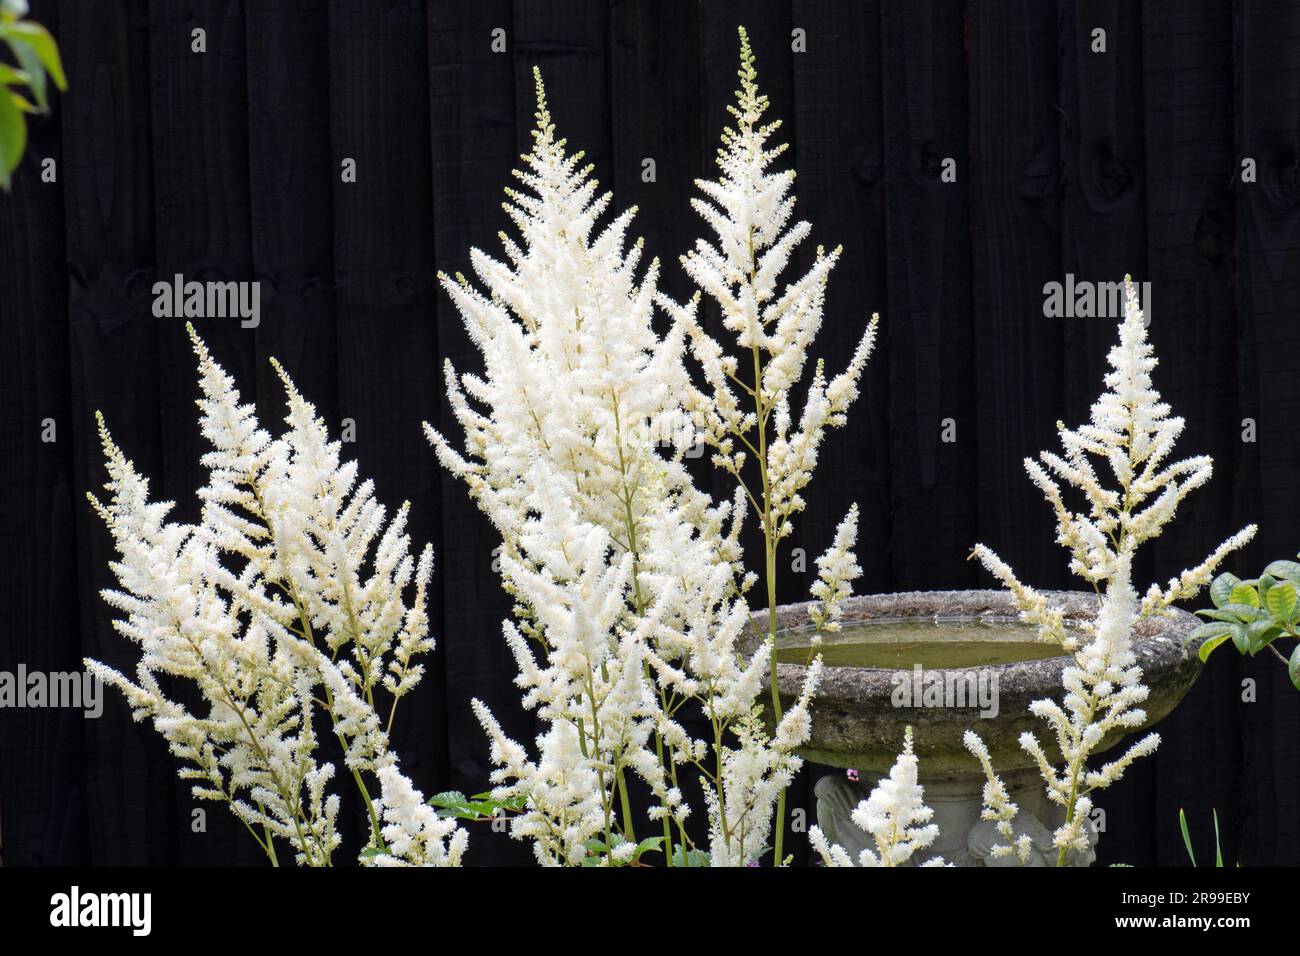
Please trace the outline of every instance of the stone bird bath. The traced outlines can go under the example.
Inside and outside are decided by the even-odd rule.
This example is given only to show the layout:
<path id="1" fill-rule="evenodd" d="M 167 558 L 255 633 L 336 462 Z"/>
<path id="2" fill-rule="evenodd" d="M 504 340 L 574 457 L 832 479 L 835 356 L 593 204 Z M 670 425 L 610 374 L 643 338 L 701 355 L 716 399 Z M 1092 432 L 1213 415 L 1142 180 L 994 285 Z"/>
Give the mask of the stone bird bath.
<path id="1" fill-rule="evenodd" d="M 963 866 L 1015 864 L 1014 858 L 991 859 L 990 849 L 999 839 L 991 823 L 980 820 L 984 775 L 960 739 L 968 727 L 979 733 L 1020 812 L 1014 822 L 1016 834 L 1029 833 L 1036 845 L 1032 865 L 1055 865 L 1051 833 L 1064 819 L 1064 809 L 1047 800 L 1036 764 L 1017 744 L 1022 731 L 1033 730 L 1051 754 L 1056 748 L 1045 723 L 1028 712 L 1030 701 L 1049 696 L 1061 700 L 1061 674 L 1067 660 L 1055 645 L 1038 642 L 1035 628 L 1018 623 L 1016 607 L 1006 591 L 911 592 L 854 597 L 843 603 L 842 633 L 826 635 L 822 650 L 826 667 L 813 703 L 811 737 L 800 752 L 809 762 L 858 770 L 858 782 L 840 774 L 825 776 L 816 785 L 818 823 L 829 839 L 844 846 L 855 859 L 868 838 L 848 818 L 852 810 L 890 768 L 902 746 L 905 726 L 912 726 L 926 803 L 933 808 L 941 836 L 926 852 Z M 1187 612 L 1175 611 L 1171 617 L 1142 622 L 1134 636 L 1135 652 L 1151 693 L 1144 705 L 1148 729 L 1169 713 L 1191 687 L 1203 666 L 1187 637 L 1200 622 Z M 811 631 L 807 602 L 777 608 L 778 682 L 783 701 L 793 701 L 803 680 Z M 1047 592 L 1048 601 L 1065 607 L 1067 620 L 1087 620 L 1096 613 L 1097 597 L 1083 592 Z M 747 639 L 751 648 L 767 634 L 767 612 L 754 614 Z M 1095 855 L 1074 854 L 1071 865 L 1090 865 Z M 1121 738 L 1117 734 L 1098 749 L 1113 747 Z"/>

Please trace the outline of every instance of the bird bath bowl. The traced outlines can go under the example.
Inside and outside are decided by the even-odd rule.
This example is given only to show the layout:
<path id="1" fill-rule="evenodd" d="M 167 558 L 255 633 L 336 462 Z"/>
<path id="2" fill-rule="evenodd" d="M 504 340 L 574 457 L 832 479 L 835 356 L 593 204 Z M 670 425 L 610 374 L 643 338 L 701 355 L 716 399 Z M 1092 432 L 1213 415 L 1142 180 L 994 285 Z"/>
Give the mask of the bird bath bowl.
<path id="1" fill-rule="evenodd" d="M 1046 697 L 1062 699 L 1061 674 L 1068 661 L 1057 646 L 1038 641 L 1036 628 L 1020 623 L 1011 595 L 1002 591 L 933 591 L 860 596 L 844 601 L 841 632 L 825 635 L 821 650 L 825 671 L 812 705 L 810 738 L 799 753 L 811 762 L 858 771 L 857 781 L 844 774 L 823 777 L 816 785 L 818 823 L 826 835 L 856 856 L 867 838 L 848 818 L 853 808 L 889 770 L 902 746 L 905 727 L 911 725 L 926 802 L 933 808 L 941 836 L 927 851 L 961 866 L 1015 863 L 1014 858 L 991 858 L 991 846 L 1001 841 L 990 823 L 980 820 L 984 777 L 975 758 L 963 747 L 962 736 L 968 727 L 979 733 L 1020 812 L 1013 824 L 1017 834 L 1029 833 L 1035 845 L 1032 864 L 1055 864 L 1051 833 L 1064 819 L 1063 809 L 1047 800 L 1037 766 L 1017 743 L 1022 731 L 1033 730 L 1051 756 L 1056 748 L 1045 723 L 1028 712 L 1030 701 Z M 1134 649 L 1150 694 L 1144 705 L 1147 729 L 1172 711 L 1194 682 L 1202 665 L 1187 637 L 1200 622 L 1187 612 L 1175 611 L 1170 617 L 1144 621 L 1134 632 Z M 802 684 L 812 636 L 807 603 L 783 606 L 777 609 L 778 683 L 784 703 L 793 702 Z M 1089 620 L 1096 614 L 1097 597 L 1079 592 L 1047 592 L 1048 601 L 1064 608 L 1067 622 Z M 766 635 L 766 611 L 751 618 L 749 648 Z M 1072 855 L 1073 865 L 1090 865 L 1093 852 Z M 1097 752 L 1113 747 L 1123 736 L 1108 737 Z"/>

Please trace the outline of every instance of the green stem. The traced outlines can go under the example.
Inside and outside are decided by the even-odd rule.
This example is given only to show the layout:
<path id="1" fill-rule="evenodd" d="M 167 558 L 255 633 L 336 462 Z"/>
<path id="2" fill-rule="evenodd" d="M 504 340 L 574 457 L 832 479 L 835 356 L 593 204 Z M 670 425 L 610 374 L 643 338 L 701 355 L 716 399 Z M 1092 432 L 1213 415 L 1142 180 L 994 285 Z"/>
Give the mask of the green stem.
<path id="1" fill-rule="evenodd" d="M 758 461 L 762 486 L 762 522 L 765 552 L 765 571 L 768 605 L 768 633 L 770 645 L 769 679 L 774 721 L 779 722 L 783 715 L 779 689 L 776 644 L 776 561 L 777 543 L 773 521 L 770 478 L 766 458 L 766 421 L 770 408 L 765 407 L 762 395 L 762 363 L 758 341 L 752 343 L 752 354 L 755 384 L 754 391 L 758 436 Z M 786 810 L 786 791 L 783 787 L 778 796 L 775 819 L 774 866 L 780 866 L 783 858 L 784 829 Z M 753 254 L 751 233 L 750 258 L 752 264 Z"/>
<path id="2" fill-rule="evenodd" d="M 633 558 L 632 579 L 635 611 L 639 619 L 645 617 L 645 601 L 641 590 L 639 578 L 639 549 L 635 517 L 632 508 L 632 492 L 628 485 L 628 468 L 623 449 L 620 405 L 617 394 L 611 390 L 611 401 L 615 425 L 624 512 L 624 519 L 628 549 Z M 624 776 L 621 767 L 617 779 L 623 810 L 625 830 L 629 840 L 636 841 Z M 663 819 L 664 850 L 669 866 L 673 866 L 671 824 L 666 814 Z M 658 761 L 663 767 L 665 755 L 662 736 L 656 727 L 654 734 Z M 643 665 L 646 680 L 652 679 L 648 662 Z M 663 696 L 661 691 L 660 696 L 662 706 Z"/>
<path id="3" fill-rule="evenodd" d="M 620 766 L 617 771 L 616 776 L 617 785 L 620 796 L 624 835 L 632 843 L 637 843 L 624 771 L 624 768 Z"/>

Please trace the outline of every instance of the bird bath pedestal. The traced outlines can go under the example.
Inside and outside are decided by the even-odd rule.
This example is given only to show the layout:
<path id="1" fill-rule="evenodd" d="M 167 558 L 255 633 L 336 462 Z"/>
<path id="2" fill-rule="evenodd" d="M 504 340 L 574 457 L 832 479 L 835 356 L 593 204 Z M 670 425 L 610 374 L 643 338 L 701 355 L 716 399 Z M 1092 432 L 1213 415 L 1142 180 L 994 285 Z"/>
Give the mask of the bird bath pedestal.
<path id="1" fill-rule="evenodd" d="M 1047 800 L 1037 766 L 1018 744 L 1020 733 L 1032 729 L 1052 754 L 1045 723 L 1028 712 L 1030 701 L 1046 697 L 1062 699 L 1061 674 L 1068 661 L 1055 646 L 1037 642 L 1035 629 L 1019 623 L 1011 597 L 1004 591 L 932 591 L 863 596 L 845 601 L 841 633 L 826 635 L 822 648 L 825 670 L 812 706 L 811 736 L 799 753 L 813 763 L 857 770 L 857 781 L 843 774 L 825 776 L 816 783 L 817 822 L 828 838 L 856 856 L 869 838 L 848 819 L 851 811 L 889 770 L 902 747 L 905 727 L 912 726 L 922 785 L 941 835 L 924 856 L 941 855 L 948 862 L 966 866 L 1017 864 L 1015 857 L 991 858 L 991 846 L 1002 841 L 992 823 L 980 820 L 984 775 L 961 741 L 966 728 L 974 729 L 986 743 L 994 766 L 1021 810 L 1013 823 L 1016 834 L 1028 833 L 1034 842 L 1033 865 L 1055 865 L 1052 833 L 1064 820 L 1064 809 Z M 1187 612 L 1176 611 L 1169 617 L 1142 622 L 1134 634 L 1134 649 L 1150 694 L 1144 705 L 1149 729 L 1176 706 L 1200 673 L 1201 663 L 1186 638 L 1200 622 Z M 783 701 L 792 703 L 802 685 L 811 634 L 807 603 L 778 607 L 778 681 Z M 1049 591 L 1048 600 L 1065 608 L 1067 620 L 1090 620 L 1098 607 L 1094 594 Z M 752 642 L 766 634 L 767 613 L 758 611 L 751 622 Z M 1091 865 L 1094 853 L 1072 854 L 1071 865 Z M 1115 734 L 1099 750 L 1111 748 L 1122 738 Z"/>

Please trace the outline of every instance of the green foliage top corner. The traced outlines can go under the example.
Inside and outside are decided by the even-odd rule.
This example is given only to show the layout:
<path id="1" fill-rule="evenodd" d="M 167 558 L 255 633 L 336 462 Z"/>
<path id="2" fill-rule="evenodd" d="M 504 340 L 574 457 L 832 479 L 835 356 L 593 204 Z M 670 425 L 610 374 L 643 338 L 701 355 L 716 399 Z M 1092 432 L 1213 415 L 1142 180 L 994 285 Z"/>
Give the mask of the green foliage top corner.
<path id="1" fill-rule="evenodd" d="M 23 155 L 27 138 L 25 113 L 49 113 L 48 88 L 51 81 L 60 92 L 66 89 L 67 83 L 57 45 L 49 31 L 41 25 L 23 19 L 27 11 L 26 0 L 0 0 L 0 40 L 8 47 L 13 63 L 0 62 L 0 189 L 9 190 L 12 175 Z"/>

